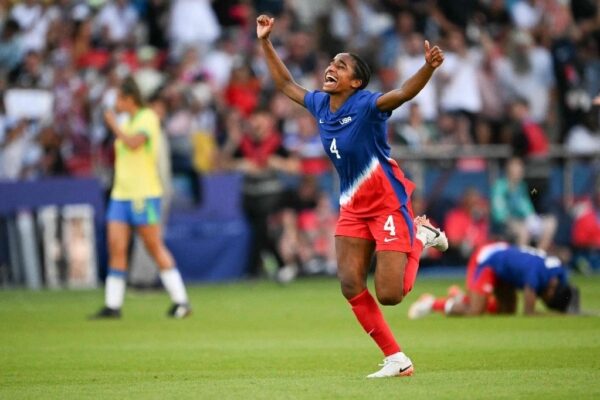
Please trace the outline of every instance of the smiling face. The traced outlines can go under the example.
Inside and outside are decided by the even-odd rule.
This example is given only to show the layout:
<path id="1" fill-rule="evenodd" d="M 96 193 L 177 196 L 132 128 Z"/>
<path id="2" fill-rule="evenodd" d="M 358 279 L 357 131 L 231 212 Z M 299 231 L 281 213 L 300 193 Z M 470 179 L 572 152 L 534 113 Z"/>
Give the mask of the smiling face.
<path id="1" fill-rule="evenodd" d="M 335 56 L 325 71 L 324 80 L 322 90 L 327 93 L 332 94 L 341 93 L 347 91 L 353 91 L 359 89 L 362 84 L 362 80 L 357 78 L 355 74 L 355 61 L 351 55 L 347 53 L 340 53 Z"/>

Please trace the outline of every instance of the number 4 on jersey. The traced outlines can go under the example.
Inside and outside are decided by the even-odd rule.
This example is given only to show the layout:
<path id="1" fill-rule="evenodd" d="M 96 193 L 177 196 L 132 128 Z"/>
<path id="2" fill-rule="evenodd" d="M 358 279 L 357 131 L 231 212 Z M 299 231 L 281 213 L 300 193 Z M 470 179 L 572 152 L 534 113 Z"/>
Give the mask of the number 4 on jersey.
<path id="1" fill-rule="evenodd" d="M 341 157 L 337 148 L 336 141 L 336 139 L 334 138 L 331 143 L 330 148 L 330 152 L 333 154 L 335 154 L 337 159 L 340 159 Z"/>

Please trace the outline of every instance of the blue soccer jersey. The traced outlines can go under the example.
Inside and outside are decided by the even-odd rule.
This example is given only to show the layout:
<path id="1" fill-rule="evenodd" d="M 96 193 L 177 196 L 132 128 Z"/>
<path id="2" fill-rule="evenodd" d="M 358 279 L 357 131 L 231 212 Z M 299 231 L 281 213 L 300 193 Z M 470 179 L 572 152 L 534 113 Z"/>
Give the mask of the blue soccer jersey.
<path id="1" fill-rule="evenodd" d="M 476 256 L 477 262 L 476 276 L 485 268 L 491 268 L 497 278 L 522 290 L 526 286 L 531 287 L 539 295 L 543 292 L 552 278 L 557 277 L 562 284 L 566 284 L 567 278 L 565 269 L 558 258 L 547 256 L 545 252 L 532 248 L 511 246 L 504 243 L 498 243 L 482 247 Z"/>
<path id="2" fill-rule="evenodd" d="M 345 101 L 342 107 L 335 112 L 330 111 L 330 95 L 319 91 L 309 92 L 305 95 L 304 104 L 317 120 L 322 143 L 326 152 L 337 170 L 340 180 L 340 205 L 342 210 L 366 217 L 376 215 L 383 210 L 398 209 L 407 204 L 415 185 L 404 177 L 396 162 L 390 156 L 390 148 L 386 139 L 386 122 L 392 113 L 379 111 L 375 103 L 381 94 L 359 89 Z"/>

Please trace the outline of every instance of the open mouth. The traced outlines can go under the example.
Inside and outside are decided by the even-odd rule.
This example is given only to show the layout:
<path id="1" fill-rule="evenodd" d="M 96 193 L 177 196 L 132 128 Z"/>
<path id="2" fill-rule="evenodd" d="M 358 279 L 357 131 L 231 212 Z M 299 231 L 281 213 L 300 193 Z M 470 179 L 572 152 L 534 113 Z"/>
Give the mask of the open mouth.
<path id="1" fill-rule="evenodd" d="M 327 73 L 325 77 L 325 83 L 337 83 L 337 78 L 331 74 Z"/>

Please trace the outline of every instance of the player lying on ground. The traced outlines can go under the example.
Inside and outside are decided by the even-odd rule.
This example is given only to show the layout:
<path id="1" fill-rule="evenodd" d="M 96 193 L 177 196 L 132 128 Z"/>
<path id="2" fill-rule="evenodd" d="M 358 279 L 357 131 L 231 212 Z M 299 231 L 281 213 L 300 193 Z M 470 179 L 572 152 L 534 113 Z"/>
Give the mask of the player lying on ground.
<path id="1" fill-rule="evenodd" d="M 296 83 L 276 52 L 269 39 L 275 19 L 262 15 L 257 18 L 257 34 L 270 72 L 276 87 L 292 100 L 308 109 L 318 121 L 321 140 L 340 177 L 341 192 L 340 201 L 340 215 L 336 228 L 336 256 L 342 293 L 349 302 L 358 321 L 379 347 L 385 356 L 383 368 L 368 377 L 408 376 L 413 374 L 413 363 L 401 350 L 374 299 L 367 289 L 367 276 L 373 254 L 376 254 L 375 289 L 378 301 L 383 305 L 396 305 L 411 291 L 416 277 L 421 253 L 424 247 L 434 247 L 443 251 L 447 249 L 447 240 L 443 232 L 431 226 L 428 220 L 423 218 L 414 221 L 410 199 L 415 184 L 408 180 L 390 155 L 390 148 L 386 140 L 386 122 L 392 111 L 418 94 L 444 60 L 443 52 L 436 46 L 431 49 L 428 42 L 424 42 L 424 63 L 421 69 L 398 89 L 382 94 L 365 90 L 370 78 L 370 68 L 360 57 L 351 53 L 340 53 L 333 58 L 324 72 L 322 91 L 308 91 Z"/>
<path id="2" fill-rule="evenodd" d="M 563 313 L 579 313 L 579 290 L 568 283 L 567 271 L 558 258 L 547 256 L 545 252 L 535 249 L 512 246 L 502 241 L 482 246 L 471 256 L 467 268 L 466 286 L 469 294 L 464 293 L 456 286 L 451 287 L 447 297 L 437 298 L 430 294 L 425 294 L 409 308 L 409 317 L 413 319 L 422 317 L 433 311 L 441 312 L 453 316 L 468 316 L 481 315 L 485 313 L 514 314 L 517 308 L 517 290 L 523 290 L 525 316 L 535 314 L 535 304 L 539 297 L 549 309 Z"/>

